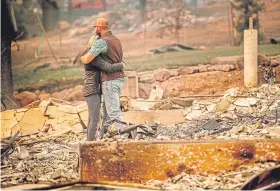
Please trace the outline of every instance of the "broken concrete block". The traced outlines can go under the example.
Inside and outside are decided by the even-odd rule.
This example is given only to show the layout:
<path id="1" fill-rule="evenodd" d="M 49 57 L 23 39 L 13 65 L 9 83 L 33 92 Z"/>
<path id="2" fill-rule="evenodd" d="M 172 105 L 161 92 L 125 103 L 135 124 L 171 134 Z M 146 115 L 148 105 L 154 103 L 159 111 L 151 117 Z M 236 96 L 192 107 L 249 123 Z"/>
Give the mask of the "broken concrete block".
<path id="1" fill-rule="evenodd" d="M 207 111 L 210 112 L 214 111 L 215 107 L 216 109 L 216 104 L 213 104 L 206 106 Z"/>
<path id="2" fill-rule="evenodd" d="M 166 103 L 162 105 L 158 108 L 161 110 L 167 110 L 172 109 L 172 105 L 170 103 Z"/>
<path id="3" fill-rule="evenodd" d="M 226 99 L 224 99 L 220 101 L 216 106 L 215 110 L 213 111 L 218 112 L 223 112 L 228 111 L 226 110 L 230 107 L 231 103 L 231 102 Z"/>
<path id="4" fill-rule="evenodd" d="M 1 113 L 1 138 L 6 138 L 12 135 L 13 135 L 12 133 L 12 129 L 17 123 L 18 125 L 18 121 L 15 115 L 14 116 L 15 112 L 14 110 L 10 110 L 2 112 Z"/>
<path id="5" fill-rule="evenodd" d="M 156 85 L 152 87 L 150 95 L 149 100 L 161 100 L 163 96 L 163 92 L 164 92 L 162 88 L 160 86 L 156 86 Z"/>
<path id="6" fill-rule="evenodd" d="M 253 98 L 241 98 L 237 99 L 234 103 L 234 105 L 240 106 L 241 107 L 245 107 L 254 106 L 258 103 L 259 99 Z"/>
<path id="7" fill-rule="evenodd" d="M 278 127 L 273 128 L 269 133 L 270 136 L 275 137 L 280 137 L 280 126 L 276 126 Z"/>
<path id="8" fill-rule="evenodd" d="M 60 169 L 56 170 L 51 176 L 51 179 L 55 180 L 56 179 L 60 178 L 61 176 L 61 170 Z"/>
<path id="9" fill-rule="evenodd" d="M 40 129 L 43 128 L 45 122 L 47 118 L 44 115 L 39 108 L 32 108 L 25 112 L 25 113 L 22 119 L 14 128 L 19 129 L 22 134 L 30 134 L 39 132 Z"/>
<path id="10" fill-rule="evenodd" d="M 194 100 L 192 99 L 187 99 L 177 98 L 173 98 L 172 101 L 172 103 L 176 104 L 183 107 L 188 107 L 192 106 L 192 104 Z"/>
<path id="11" fill-rule="evenodd" d="M 186 119 L 189 120 L 197 119 L 203 115 L 203 112 L 200 110 L 192 110 L 191 112 L 187 114 Z"/>
<path id="12" fill-rule="evenodd" d="M 24 159 L 28 157 L 29 155 L 28 149 L 27 151 L 24 147 L 20 147 L 18 148 L 19 150 L 19 159 Z"/>

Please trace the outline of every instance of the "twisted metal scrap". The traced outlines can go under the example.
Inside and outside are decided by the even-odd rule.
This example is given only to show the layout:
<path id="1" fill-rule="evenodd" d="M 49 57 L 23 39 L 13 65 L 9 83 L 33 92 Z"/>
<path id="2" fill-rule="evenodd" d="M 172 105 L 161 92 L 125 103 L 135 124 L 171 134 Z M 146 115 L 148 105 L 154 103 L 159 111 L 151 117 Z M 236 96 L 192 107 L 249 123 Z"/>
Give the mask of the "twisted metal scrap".
<path id="1" fill-rule="evenodd" d="M 157 125 L 151 126 L 149 126 L 145 124 L 136 124 L 128 123 L 115 119 L 107 122 L 106 123 L 104 126 L 105 130 L 109 135 L 111 137 L 118 135 L 123 135 L 127 134 L 128 138 L 139 140 L 140 139 L 144 137 L 142 136 L 146 136 L 153 137 L 156 133 L 156 131 Z"/>

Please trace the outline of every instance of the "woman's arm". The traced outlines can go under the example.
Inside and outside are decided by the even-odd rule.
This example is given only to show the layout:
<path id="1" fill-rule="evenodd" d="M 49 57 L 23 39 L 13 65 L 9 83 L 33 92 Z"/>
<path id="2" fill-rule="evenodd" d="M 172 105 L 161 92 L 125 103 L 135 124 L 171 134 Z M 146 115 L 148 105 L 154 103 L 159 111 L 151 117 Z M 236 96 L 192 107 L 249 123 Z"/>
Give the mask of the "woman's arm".
<path id="1" fill-rule="evenodd" d="M 125 65 L 124 64 L 123 62 L 111 64 L 104 60 L 102 57 L 98 56 L 90 63 L 97 67 L 101 69 L 102 71 L 106 72 L 111 73 L 123 70 Z"/>

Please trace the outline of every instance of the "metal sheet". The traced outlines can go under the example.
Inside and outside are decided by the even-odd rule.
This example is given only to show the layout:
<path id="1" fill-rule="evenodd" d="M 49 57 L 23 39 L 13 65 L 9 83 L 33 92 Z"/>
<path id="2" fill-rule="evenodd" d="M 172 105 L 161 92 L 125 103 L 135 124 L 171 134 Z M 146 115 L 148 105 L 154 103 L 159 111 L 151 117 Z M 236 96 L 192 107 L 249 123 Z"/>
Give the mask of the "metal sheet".
<path id="1" fill-rule="evenodd" d="M 114 181 L 125 182 L 142 183 L 152 179 L 164 180 L 168 178 L 176 175 L 182 172 L 191 173 L 218 173 L 224 171 L 233 171 L 238 170 L 241 165 L 251 165 L 259 161 L 280 161 L 280 140 L 216 140 L 207 141 L 155 141 L 151 142 L 147 141 L 115 142 L 88 142 L 80 145 L 80 164 L 81 180 L 86 182 L 105 181 Z"/>

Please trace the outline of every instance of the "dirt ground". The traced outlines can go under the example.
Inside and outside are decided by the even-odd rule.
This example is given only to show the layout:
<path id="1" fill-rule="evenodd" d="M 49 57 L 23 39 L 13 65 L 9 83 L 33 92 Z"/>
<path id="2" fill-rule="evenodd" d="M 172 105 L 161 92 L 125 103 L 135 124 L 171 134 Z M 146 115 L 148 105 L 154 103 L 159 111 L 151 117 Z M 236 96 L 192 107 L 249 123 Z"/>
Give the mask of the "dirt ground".
<path id="1" fill-rule="evenodd" d="M 183 92 L 182 90 L 180 96 L 197 95 L 205 95 L 222 94 L 229 89 L 234 87 L 239 88 L 240 91 L 245 90 L 245 86 L 243 84 L 243 71 L 233 71 L 229 72 L 217 72 L 199 73 L 191 75 L 184 77 L 184 81 L 186 82 L 183 87 L 184 87 Z"/>
<path id="2" fill-rule="evenodd" d="M 203 26 L 197 26 L 188 28 L 184 28 L 181 32 L 181 43 L 193 47 L 205 46 L 209 49 L 216 47 L 228 47 L 229 41 L 229 31 L 228 22 L 226 18 L 220 20 L 215 23 L 207 24 Z M 228 73 L 222 73 L 196 74 L 187 76 L 185 89 L 182 94 L 217 94 L 226 90 L 234 86 L 243 88 L 243 83 L 242 72 L 232 72 Z M 126 33 L 115 31 L 116 36 L 121 40 L 123 47 L 124 57 L 144 56 L 146 54 L 152 49 L 166 44 L 175 43 L 175 38 L 171 36 L 165 36 L 161 39 L 155 36 L 158 34 L 155 32 L 148 32 L 145 40 L 143 34 Z M 49 56 L 48 58 L 44 58 L 36 61 L 34 54 L 40 43 L 40 37 L 35 37 L 31 39 L 19 41 L 19 51 L 16 46 L 13 46 L 12 57 L 12 61 L 13 67 L 19 67 L 32 65 L 37 66 L 46 63 L 50 63 L 54 62 L 50 50 L 45 40 L 41 47 L 41 56 Z M 61 33 L 57 31 L 52 31 L 47 34 L 56 55 L 59 59 L 68 59 L 70 62 L 80 51 L 84 50 L 90 35 L 84 35 L 71 38 L 68 36 L 68 32 Z M 280 12 L 279 8 L 274 6 L 263 13 L 260 13 L 260 22 L 262 30 L 267 38 L 280 36 Z M 59 82 L 59 86 L 62 84 L 68 82 Z M 224 7 L 220 7 L 219 9 L 224 9 Z M 218 10 L 216 6 L 215 11 Z"/>

